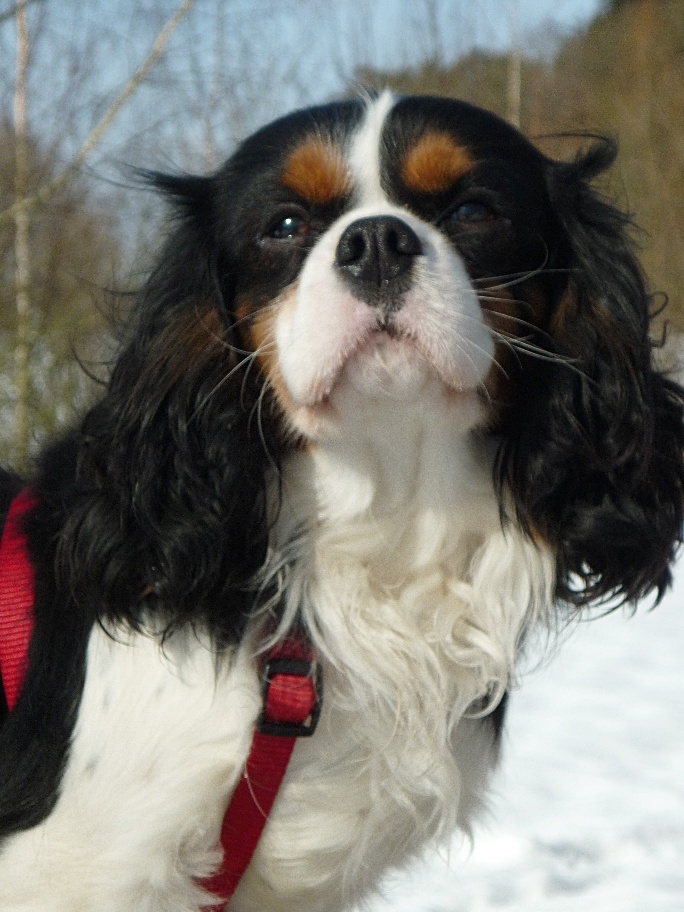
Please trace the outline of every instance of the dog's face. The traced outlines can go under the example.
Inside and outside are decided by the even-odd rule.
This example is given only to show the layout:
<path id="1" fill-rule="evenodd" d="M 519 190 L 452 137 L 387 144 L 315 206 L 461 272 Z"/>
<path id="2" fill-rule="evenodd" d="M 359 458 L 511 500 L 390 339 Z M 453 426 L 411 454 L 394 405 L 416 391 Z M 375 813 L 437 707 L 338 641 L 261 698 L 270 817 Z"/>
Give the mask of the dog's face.
<path id="1" fill-rule="evenodd" d="M 232 303 L 243 346 L 258 353 L 259 362 L 290 427 L 306 437 L 324 437 L 339 430 L 350 396 L 357 419 L 364 401 L 380 398 L 413 402 L 426 394 L 461 414 L 466 423 L 494 421 L 511 396 L 517 364 L 510 356 L 511 340 L 534 337 L 549 324 L 552 291 L 548 267 L 555 221 L 545 188 L 544 158 L 516 132 L 490 114 L 456 101 L 410 98 L 398 101 L 385 94 L 369 104 L 347 102 L 293 115 L 266 128 L 246 142 L 224 172 L 226 244 L 238 265 Z"/>
<path id="2" fill-rule="evenodd" d="M 615 144 L 599 140 L 568 163 L 550 160 L 500 118 L 462 102 L 428 97 L 395 98 L 386 93 L 371 101 L 352 100 L 298 112 L 264 128 L 245 141 L 218 172 L 207 177 L 157 175 L 154 181 L 174 199 L 177 220 L 141 297 L 130 343 L 119 359 L 104 401 L 87 421 L 97 479 L 122 476 L 137 502 L 131 526 L 149 513 L 151 529 L 168 525 L 169 539 L 175 543 L 185 508 L 208 519 L 202 547 L 216 551 L 216 574 L 206 586 L 208 604 L 232 574 L 242 580 L 257 572 L 259 550 L 250 544 L 245 528 L 265 546 L 262 509 L 268 474 L 297 448 L 344 455 L 343 473 L 367 450 L 389 476 L 404 450 L 404 429 L 418 446 L 442 453 L 441 477 L 458 477 L 460 452 L 478 452 L 480 477 L 492 480 L 502 513 L 556 554 L 557 594 L 579 605 L 615 595 L 630 600 L 664 589 L 681 533 L 684 441 L 681 389 L 653 368 L 648 334 L 650 299 L 629 238 L 629 220 L 596 192 L 591 181 L 614 162 Z M 159 574 L 157 553 L 142 560 L 136 587 L 144 591 Z M 184 555 L 167 587 L 172 602 L 189 576 Z M 178 492 L 178 505 L 170 509 L 169 492 Z M 130 599 L 127 582 L 116 599 Z M 226 570 L 226 552 L 239 568 Z"/>

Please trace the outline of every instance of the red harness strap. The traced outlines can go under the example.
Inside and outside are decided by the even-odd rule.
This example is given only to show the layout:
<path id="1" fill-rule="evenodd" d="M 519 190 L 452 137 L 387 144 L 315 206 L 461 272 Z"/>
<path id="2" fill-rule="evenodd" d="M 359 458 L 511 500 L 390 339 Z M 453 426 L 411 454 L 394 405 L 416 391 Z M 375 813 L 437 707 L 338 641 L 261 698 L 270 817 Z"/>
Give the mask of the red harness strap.
<path id="1" fill-rule="evenodd" d="M 243 774 L 225 813 L 220 837 L 224 855 L 222 867 L 214 876 L 201 882 L 202 887 L 217 897 L 216 903 L 205 908 L 212 910 L 222 908 L 233 894 L 253 855 L 284 776 L 297 738 L 313 734 L 320 710 L 321 693 L 320 672 L 316 665 L 311 644 L 301 633 L 295 633 L 272 648 L 268 654 L 262 677 L 263 707 Z M 20 692 L 26 669 L 28 649 L 33 625 L 34 576 L 22 523 L 23 516 L 37 502 L 31 492 L 25 489 L 12 501 L 0 541 L 0 670 L 8 707 L 12 710 Z"/>
<path id="2" fill-rule="evenodd" d="M 19 695 L 26 670 L 28 649 L 33 627 L 33 601 L 34 579 L 33 568 L 29 558 L 22 520 L 29 509 L 36 504 L 35 496 L 27 488 L 16 496 L 10 505 L 0 543 L 0 672 L 8 709 L 13 709 Z"/>
<path id="3" fill-rule="evenodd" d="M 213 877 L 202 882 L 203 887 L 223 900 L 207 909 L 221 908 L 233 894 L 253 855 L 284 776 L 297 738 L 313 734 L 320 710 L 321 688 L 320 673 L 316 666 L 311 645 L 301 634 L 295 634 L 273 647 L 269 652 L 263 675 L 263 704 L 262 715 L 254 734 L 251 749 L 243 775 L 236 788 L 223 820 L 221 838 L 224 856 L 222 868 Z"/>

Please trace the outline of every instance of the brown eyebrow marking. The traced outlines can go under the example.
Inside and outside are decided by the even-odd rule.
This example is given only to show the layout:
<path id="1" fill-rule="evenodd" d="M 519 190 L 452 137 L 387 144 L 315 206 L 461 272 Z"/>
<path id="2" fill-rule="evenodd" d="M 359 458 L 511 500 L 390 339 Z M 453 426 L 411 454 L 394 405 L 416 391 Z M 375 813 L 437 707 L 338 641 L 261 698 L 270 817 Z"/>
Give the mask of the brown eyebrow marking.
<path id="1" fill-rule="evenodd" d="M 350 173 L 340 149 L 330 140 L 312 135 L 288 155 L 280 181 L 287 187 L 305 200 L 313 203 L 322 204 L 344 197 L 350 190 Z"/>
<path id="2" fill-rule="evenodd" d="M 402 180 L 409 189 L 426 193 L 436 193 L 447 189 L 472 168 L 474 163 L 467 150 L 456 142 L 448 133 L 441 131 L 430 131 L 422 136 L 406 155 L 402 166 Z"/>

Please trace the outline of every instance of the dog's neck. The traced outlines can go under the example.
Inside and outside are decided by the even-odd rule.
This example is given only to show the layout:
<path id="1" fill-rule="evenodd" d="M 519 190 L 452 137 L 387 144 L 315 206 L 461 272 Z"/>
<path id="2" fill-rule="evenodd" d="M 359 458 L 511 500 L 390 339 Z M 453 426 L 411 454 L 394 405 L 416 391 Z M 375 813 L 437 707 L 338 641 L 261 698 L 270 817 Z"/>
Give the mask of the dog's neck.
<path id="1" fill-rule="evenodd" d="M 388 521 L 392 523 L 430 512 L 451 514 L 451 523 L 469 522 L 466 514 L 477 500 L 480 507 L 493 502 L 491 475 L 492 447 L 472 431 L 482 416 L 476 393 L 460 395 L 445 392 L 437 382 L 430 382 L 413 397 L 361 397 L 344 390 L 333 399 L 336 427 L 324 439 L 314 441 L 291 459 L 286 471 L 285 493 L 291 491 L 296 506 L 305 502 L 308 523 L 336 525 L 343 522 Z M 473 528 L 482 529 L 481 522 L 472 522 Z"/>
<path id="2" fill-rule="evenodd" d="M 455 414 L 428 401 L 399 411 L 379 425 L 368 422 L 368 410 L 359 416 L 357 429 L 294 453 L 284 468 L 281 491 L 284 504 L 276 527 L 273 554 L 289 559 L 280 565 L 284 626 L 301 617 L 312 634 L 317 649 L 341 670 L 356 700 L 384 701 L 415 716 L 419 708 L 411 705 L 411 682 L 421 681 L 422 695 L 431 691 L 442 722 L 453 708 L 456 716 L 475 703 L 503 693 L 512 672 L 517 641 L 527 618 L 548 596 L 549 577 L 547 556 L 514 530 L 504 535 L 491 476 L 492 453 Z"/>

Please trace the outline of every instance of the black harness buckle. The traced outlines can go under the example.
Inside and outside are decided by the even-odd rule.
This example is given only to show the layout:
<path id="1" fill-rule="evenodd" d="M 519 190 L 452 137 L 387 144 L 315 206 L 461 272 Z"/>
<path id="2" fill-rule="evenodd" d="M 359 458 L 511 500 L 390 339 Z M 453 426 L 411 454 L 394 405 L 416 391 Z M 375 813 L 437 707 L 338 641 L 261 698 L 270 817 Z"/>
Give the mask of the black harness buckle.
<path id="1" fill-rule="evenodd" d="M 267 660 L 262 676 L 262 712 L 257 724 L 258 733 L 285 737 L 310 737 L 315 731 L 321 711 L 323 690 L 321 669 L 315 661 L 296 657 L 278 657 Z M 274 678 L 282 675 L 308 679 L 313 687 L 313 703 L 307 716 L 301 723 L 292 723 L 272 721 L 267 717 L 268 693 Z"/>

